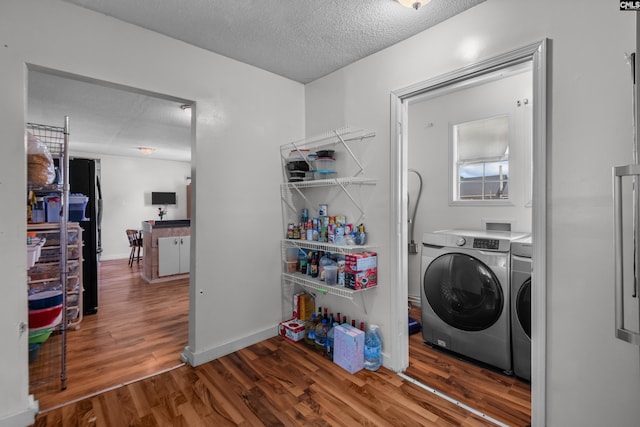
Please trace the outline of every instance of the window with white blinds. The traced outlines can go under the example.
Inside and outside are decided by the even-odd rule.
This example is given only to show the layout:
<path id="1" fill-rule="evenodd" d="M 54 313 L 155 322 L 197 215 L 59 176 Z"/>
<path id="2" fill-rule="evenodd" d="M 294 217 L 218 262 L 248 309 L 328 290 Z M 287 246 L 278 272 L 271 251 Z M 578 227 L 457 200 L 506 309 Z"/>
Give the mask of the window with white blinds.
<path id="1" fill-rule="evenodd" d="M 508 186 L 509 180 L 509 115 L 500 115 L 492 117 L 458 124 L 452 126 L 454 186 L 453 201 L 470 201 L 509 200 Z"/>

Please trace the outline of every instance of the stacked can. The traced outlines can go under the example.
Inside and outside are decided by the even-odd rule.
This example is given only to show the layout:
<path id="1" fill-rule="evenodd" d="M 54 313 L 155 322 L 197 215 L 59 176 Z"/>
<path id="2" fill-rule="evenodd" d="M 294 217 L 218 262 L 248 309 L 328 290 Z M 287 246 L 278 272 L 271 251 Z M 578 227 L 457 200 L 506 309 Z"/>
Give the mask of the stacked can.
<path id="1" fill-rule="evenodd" d="M 319 204 L 318 217 L 309 218 L 307 208 L 302 209 L 299 223 L 288 223 L 287 238 L 297 240 L 305 240 L 323 242 L 333 244 L 340 244 L 343 236 L 351 236 L 355 230 L 353 224 L 347 224 L 345 215 L 328 216 L 328 204 Z"/>

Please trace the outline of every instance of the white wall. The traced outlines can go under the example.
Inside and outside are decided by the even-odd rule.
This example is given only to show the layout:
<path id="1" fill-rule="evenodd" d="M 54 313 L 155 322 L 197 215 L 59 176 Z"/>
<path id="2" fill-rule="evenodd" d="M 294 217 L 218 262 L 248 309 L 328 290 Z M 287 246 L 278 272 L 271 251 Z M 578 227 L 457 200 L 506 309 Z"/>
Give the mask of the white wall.
<path id="1" fill-rule="evenodd" d="M 126 157 L 76 152 L 72 151 L 69 156 L 100 159 L 101 167 L 101 185 L 103 201 L 102 236 L 102 254 L 100 260 L 108 260 L 128 258 L 130 250 L 125 233 L 125 229 L 141 229 L 142 220 L 160 220 L 157 211 L 158 206 L 151 205 L 150 196 L 152 191 L 176 192 L 177 205 L 167 205 L 167 215 L 163 219 L 185 219 L 187 210 L 186 186 L 191 173 L 191 165 L 185 162 L 158 160 L 152 158 Z"/>
<path id="2" fill-rule="evenodd" d="M 198 362 L 274 335 L 281 316 L 279 268 L 279 241 L 281 237 L 279 144 L 300 138 L 304 133 L 304 87 L 300 84 L 163 36 L 63 2 L 40 0 L 8 0 L 0 3 L 0 94 L 0 127 L 3 131 L 3 142 L 0 146 L 0 193 L 5 201 L 0 206 L 0 267 L 6 284 L 0 304 L 0 340 L 3 344 L 0 372 L 0 425 L 25 425 L 33 419 L 34 405 L 28 394 L 27 336 L 19 333 L 20 322 L 27 322 L 25 239 L 26 228 L 24 203 L 26 187 L 25 147 L 23 141 L 26 104 L 27 63 L 196 102 L 192 148 L 192 189 L 196 202 L 192 243 L 192 252 L 189 353 Z M 249 248 L 254 255 L 249 269 L 244 255 Z"/>
<path id="3" fill-rule="evenodd" d="M 548 216 L 547 291 L 547 383 L 546 394 L 547 426 L 637 426 L 640 418 L 640 375 L 637 349 L 614 338 L 611 166 L 631 162 L 631 143 L 630 72 L 623 53 L 635 51 L 634 26 L 635 14 L 619 11 L 617 3 L 592 0 L 578 3 L 566 1 L 487 0 L 479 5 L 414 37 L 311 83 L 306 86 L 306 112 L 308 133 L 349 123 L 376 130 L 379 136 L 373 154 L 375 167 L 369 169 L 379 180 L 377 202 L 369 214 L 368 221 L 379 245 L 380 285 L 369 308 L 370 318 L 382 324 L 383 340 L 388 332 L 391 294 L 397 285 L 389 282 L 388 268 L 392 254 L 387 252 L 391 233 L 389 221 L 389 93 L 394 91 L 546 38 L 550 39 L 548 93 Z M 395 350 L 383 347 L 386 356 Z"/>

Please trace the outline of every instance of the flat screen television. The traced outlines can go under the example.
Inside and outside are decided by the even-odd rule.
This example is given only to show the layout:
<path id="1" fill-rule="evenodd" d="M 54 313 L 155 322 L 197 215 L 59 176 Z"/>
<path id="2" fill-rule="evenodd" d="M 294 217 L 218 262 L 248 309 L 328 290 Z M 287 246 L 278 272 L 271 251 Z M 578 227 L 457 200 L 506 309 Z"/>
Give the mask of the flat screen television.
<path id="1" fill-rule="evenodd" d="M 151 192 L 151 205 L 165 205 L 176 204 L 176 192 Z"/>

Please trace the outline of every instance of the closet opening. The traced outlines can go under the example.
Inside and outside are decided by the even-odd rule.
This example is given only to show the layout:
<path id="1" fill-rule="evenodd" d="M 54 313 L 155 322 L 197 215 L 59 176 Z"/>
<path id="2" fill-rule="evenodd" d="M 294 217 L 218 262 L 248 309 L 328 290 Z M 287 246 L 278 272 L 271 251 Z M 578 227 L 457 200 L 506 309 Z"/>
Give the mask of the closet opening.
<path id="1" fill-rule="evenodd" d="M 397 319 L 391 345 L 397 364 L 393 369 L 405 376 L 410 370 L 411 360 L 407 320 L 407 303 L 418 303 L 421 298 L 414 293 L 410 295 L 409 289 L 420 289 L 422 285 L 421 271 L 418 267 L 423 237 L 417 230 L 423 226 L 425 232 L 438 229 L 461 227 L 461 223 L 455 223 L 449 228 L 427 218 L 412 218 L 416 223 L 408 224 L 410 208 L 409 202 L 416 202 L 415 181 L 410 170 L 417 166 L 408 160 L 421 157 L 415 153 L 418 142 L 412 140 L 417 131 L 412 130 L 411 111 L 419 102 L 428 103 L 445 93 L 460 93 L 483 77 L 500 76 L 522 66 L 530 68 L 529 87 L 532 95 L 526 98 L 531 118 L 529 128 L 531 147 L 518 153 L 509 150 L 509 160 L 531 165 L 530 172 L 520 173 L 521 198 L 513 203 L 523 207 L 530 206 L 530 229 L 533 242 L 533 257 L 536 261 L 533 268 L 531 294 L 531 327 L 532 331 L 531 350 L 531 419 L 534 425 L 544 425 L 545 353 L 545 246 L 546 215 L 545 194 L 546 106 L 546 40 L 544 40 L 396 91 L 391 94 L 391 135 L 392 153 L 390 167 L 392 180 L 391 229 L 399 231 L 392 235 L 391 250 L 397 256 L 391 260 L 392 282 L 397 284 L 396 292 L 392 292 L 392 318 Z M 449 141 L 452 133 L 451 125 L 473 121 L 482 117 L 470 113 L 469 116 L 435 120 L 424 117 L 420 125 L 426 133 L 438 126 L 444 127 L 442 135 Z M 486 208 L 488 202 L 456 202 L 452 196 L 456 182 L 448 171 L 438 182 L 450 182 L 439 189 L 439 195 L 449 201 L 443 209 L 457 209 L 456 203 L 476 203 Z M 455 168 L 456 155 L 448 144 L 436 149 L 423 138 L 419 143 L 434 149 L 439 161 Z M 435 201 L 426 196 L 423 191 L 419 206 L 425 213 L 433 209 Z M 477 228 L 498 218 L 477 218 Z M 433 180 L 421 175 L 423 188 L 433 184 Z M 497 111 L 484 111 L 484 117 L 497 117 Z M 524 183 L 528 178 L 531 184 L 530 198 Z M 509 180 L 510 198 L 515 195 L 513 183 Z M 525 104 L 525 96 L 520 101 L 520 108 Z M 409 236 L 409 226 L 415 235 Z M 473 406 L 473 402 L 460 402 Z M 421 219 L 427 224 L 419 225 Z M 504 161 L 504 152 L 499 160 Z M 503 198 L 499 203 L 506 204 Z"/>

